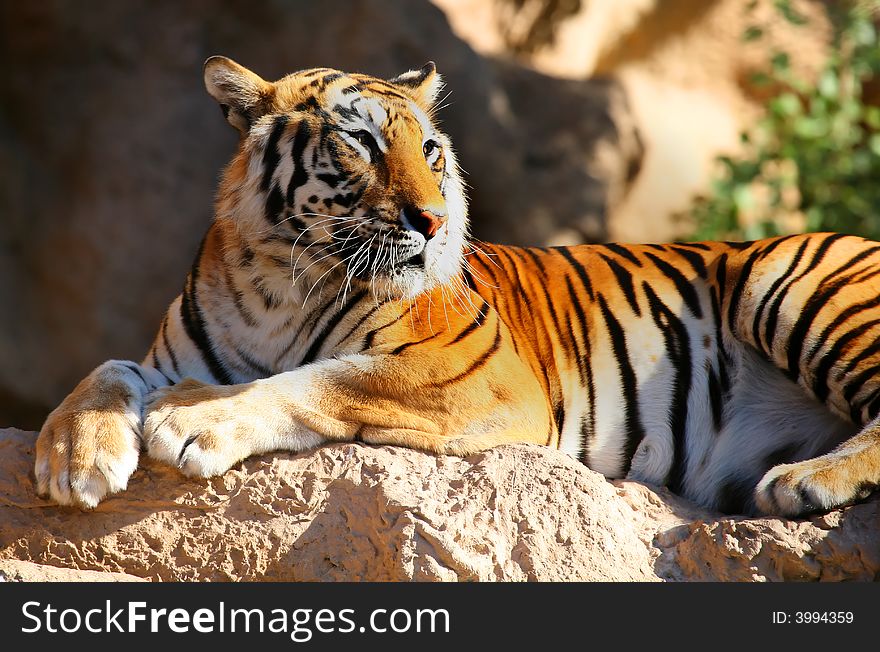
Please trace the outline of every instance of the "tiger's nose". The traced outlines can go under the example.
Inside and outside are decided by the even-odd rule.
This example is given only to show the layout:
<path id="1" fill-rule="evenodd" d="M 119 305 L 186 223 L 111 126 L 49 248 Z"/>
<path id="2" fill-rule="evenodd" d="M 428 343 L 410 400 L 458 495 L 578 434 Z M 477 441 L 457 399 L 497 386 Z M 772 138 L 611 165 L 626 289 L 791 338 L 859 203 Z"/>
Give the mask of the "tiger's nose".
<path id="1" fill-rule="evenodd" d="M 432 239 L 443 225 L 447 222 L 447 216 L 439 214 L 430 210 L 413 207 L 408 207 L 403 210 L 404 217 L 409 224 L 415 230 L 420 233 L 428 240 Z"/>

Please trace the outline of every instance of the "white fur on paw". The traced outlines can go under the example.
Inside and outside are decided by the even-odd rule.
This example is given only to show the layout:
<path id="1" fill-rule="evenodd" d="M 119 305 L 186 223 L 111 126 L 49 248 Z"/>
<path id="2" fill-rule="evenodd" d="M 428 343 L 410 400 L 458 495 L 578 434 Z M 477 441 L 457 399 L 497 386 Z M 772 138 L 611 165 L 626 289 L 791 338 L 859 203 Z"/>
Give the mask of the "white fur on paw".
<path id="1" fill-rule="evenodd" d="M 767 472 L 758 484 L 755 492 L 756 504 L 765 514 L 782 515 L 792 517 L 805 515 L 812 512 L 829 510 L 852 502 L 860 497 L 860 490 L 839 476 L 829 484 L 829 479 L 835 479 L 833 461 L 821 457 L 802 462 L 778 465 Z"/>
<path id="2" fill-rule="evenodd" d="M 757 506 L 764 513 L 770 515 L 796 516 L 815 508 L 807 505 L 800 492 L 792 482 L 790 474 L 795 472 L 797 464 L 781 464 L 771 469 L 765 474 L 756 487 L 755 496 Z"/>
<path id="3" fill-rule="evenodd" d="M 231 461 L 217 452 L 205 450 L 199 445 L 198 437 L 187 445 L 179 461 L 178 466 L 185 475 L 192 477 L 211 477 L 222 474 L 234 464 L 235 460 Z"/>
<path id="4" fill-rule="evenodd" d="M 38 493 L 48 497 L 62 505 L 77 505 L 88 508 L 94 508 L 108 495 L 125 489 L 131 476 L 137 468 L 139 456 L 139 436 L 134 428 L 140 418 L 132 413 L 122 414 L 107 413 L 95 418 L 91 421 L 94 431 L 87 430 L 83 421 L 74 421 L 79 429 L 69 429 L 70 421 L 59 417 L 49 419 L 39 437 L 44 440 L 39 446 L 35 467 Z M 81 457 L 86 450 L 93 460 L 84 466 L 75 466 L 73 462 L 74 455 Z"/>
<path id="5" fill-rule="evenodd" d="M 167 405 L 147 413 L 144 430 L 148 454 L 152 458 L 177 467 L 185 474 L 192 477 L 210 477 L 221 474 L 228 470 L 239 459 L 230 455 L 233 439 L 232 432 L 222 432 L 231 429 L 232 425 L 219 422 L 208 423 L 188 418 L 182 414 L 188 408 L 174 408 Z"/>
<path id="6" fill-rule="evenodd" d="M 144 387 L 141 377 L 130 369 L 131 363 L 119 363 L 111 361 L 98 368 L 77 387 L 47 419 L 38 437 L 34 470 L 39 494 L 50 497 L 59 504 L 94 508 L 106 495 L 125 489 L 131 476 L 137 468 L 140 448 L 139 434 Z"/>

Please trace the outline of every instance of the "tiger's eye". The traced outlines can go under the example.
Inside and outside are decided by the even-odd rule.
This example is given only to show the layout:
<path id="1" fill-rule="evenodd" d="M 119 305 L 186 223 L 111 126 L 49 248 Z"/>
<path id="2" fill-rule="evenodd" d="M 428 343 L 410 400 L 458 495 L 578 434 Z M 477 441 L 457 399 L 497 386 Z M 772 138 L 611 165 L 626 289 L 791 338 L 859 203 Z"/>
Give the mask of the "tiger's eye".
<path id="1" fill-rule="evenodd" d="M 375 147 L 377 149 L 377 144 L 372 134 L 365 130 L 360 130 L 349 133 L 355 140 L 371 152 L 373 152 Z"/>
<path id="2" fill-rule="evenodd" d="M 437 142 L 433 140 L 429 140 L 424 143 L 423 148 L 423 153 L 426 158 L 430 156 L 439 146 Z"/>

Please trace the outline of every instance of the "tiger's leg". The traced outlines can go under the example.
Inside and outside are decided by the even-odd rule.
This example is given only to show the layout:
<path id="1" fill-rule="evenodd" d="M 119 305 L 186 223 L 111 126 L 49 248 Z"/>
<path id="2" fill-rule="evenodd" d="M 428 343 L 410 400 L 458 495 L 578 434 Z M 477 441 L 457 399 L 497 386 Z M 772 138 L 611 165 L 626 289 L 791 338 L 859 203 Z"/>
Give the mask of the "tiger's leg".
<path id="1" fill-rule="evenodd" d="M 143 406 L 148 393 L 168 383 L 168 379 L 156 369 L 128 361 L 111 360 L 101 365 L 85 378 L 48 417 L 37 439 L 35 470 L 38 494 L 51 496 L 59 504 L 95 507 L 105 495 L 124 489 L 137 466 L 141 444 L 140 436 Z"/>
<path id="2" fill-rule="evenodd" d="M 552 422 L 545 397 L 534 375 L 518 358 L 497 353 L 476 372 L 466 376 L 450 366 L 444 382 L 444 361 L 408 353 L 404 355 L 355 355 L 326 360 L 247 384 L 224 386 L 187 382 L 155 392 L 147 407 L 144 432 L 149 456 L 179 467 L 187 475 L 206 477 L 219 474 L 247 456 L 277 450 L 303 451 L 330 441 L 362 440 L 370 443 L 399 445 L 439 453 L 463 455 L 504 443 L 529 442 L 546 443 Z M 491 386 L 517 387 L 518 394 L 499 401 Z M 462 367 L 476 369 L 471 359 L 457 362 Z"/>
<path id="3" fill-rule="evenodd" d="M 851 503 L 866 497 L 880 484 L 880 419 L 875 419 L 865 429 L 830 452 L 819 457 L 796 463 L 778 465 L 766 473 L 756 488 L 756 499 L 758 507 L 766 513 L 792 516 L 819 510 L 827 510 Z"/>

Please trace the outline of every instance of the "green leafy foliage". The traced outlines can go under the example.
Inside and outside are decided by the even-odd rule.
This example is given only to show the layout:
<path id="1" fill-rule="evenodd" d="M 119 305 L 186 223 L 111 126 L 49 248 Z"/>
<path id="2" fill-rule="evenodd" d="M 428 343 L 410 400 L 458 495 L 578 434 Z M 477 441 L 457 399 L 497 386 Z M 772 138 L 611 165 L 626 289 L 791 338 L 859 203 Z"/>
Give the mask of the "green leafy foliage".
<path id="1" fill-rule="evenodd" d="M 792 71 L 791 62 L 796 53 L 772 51 L 767 69 L 754 75 L 751 83 L 776 90 L 764 116 L 751 132 L 742 134 L 744 154 L 741 158 L 721 157 L 719 161 L 722 172 L 714 182 L 710 196 L 697 201 L 693 215 L 696 226 L 693 239 L 753 239 L 797 231 L 840 231 L 880 239 L 880 109 L 865 102 L 864 86 L 880 69 L 880 43 L 872 16 L 880 7 L 880 1 L 845 3 L 828 3 L 834 34 L 830 57 L 814 83 L 808 84 Z M 807 20 L 791 6 L 789 0 L 775 0 L 775 9 L 789 22 L 800 26 Z M 754 24 L 743 33 L 743 41 L 756 41 L 764 37 L 764 28 Z"/>

